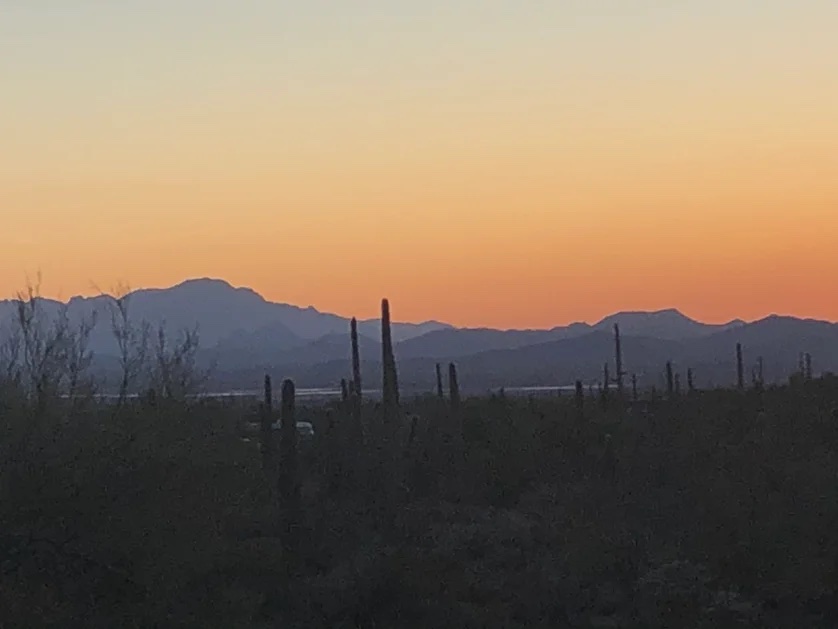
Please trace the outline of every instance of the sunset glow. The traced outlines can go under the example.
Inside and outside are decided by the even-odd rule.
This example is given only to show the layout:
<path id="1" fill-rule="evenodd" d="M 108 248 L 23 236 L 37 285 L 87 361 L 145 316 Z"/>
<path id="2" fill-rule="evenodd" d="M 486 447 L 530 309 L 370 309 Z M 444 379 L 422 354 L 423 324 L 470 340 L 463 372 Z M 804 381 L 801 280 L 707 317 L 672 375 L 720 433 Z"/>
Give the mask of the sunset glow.
<path id="1" fill-rule="evenodd" d="M 375 316 L 381 296 L 390 297 L 395 320 L 440 320 L 468 326 L 543 327 L 599 318 L 617 310 L 674 308 L 711 323 L 780 313 L 838 320 L 838 5 L 834 0 L 690 0 L 685 2 L 441 0 L 278 3 L 256 0 L 220 3 L 82 0 L 66 3 L 11 0 L 0 8 L 0 296 L 10 296 L 40 269 L 45 294 L 64 298 L 127 282 L 133 287 L 170 286 L 190 277 L 217 277 L 255 289 L 267 298 L 347 315 Z"/>

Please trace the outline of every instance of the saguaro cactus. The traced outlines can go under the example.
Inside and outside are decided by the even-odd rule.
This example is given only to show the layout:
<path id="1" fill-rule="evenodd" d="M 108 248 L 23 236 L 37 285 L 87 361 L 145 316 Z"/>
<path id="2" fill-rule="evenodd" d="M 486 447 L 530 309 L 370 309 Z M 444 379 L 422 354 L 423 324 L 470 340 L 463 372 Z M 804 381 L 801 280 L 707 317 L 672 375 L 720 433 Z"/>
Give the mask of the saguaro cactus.
<path id="1" fill-rule="evenodd" d="M 811 354 L 807 352 L 804 356 L 804 360 L 805 378 L 808 381 L 812 380 L 813 375 L 812 372 L 812 358 Z"/>
<path id="2" fill-rule="evenodd" d="M 273 401 L 272 384 L 270 375 L 265 375 L 264 382 L 264 398 L 261 406 L 260 429 L 260 433 L 263 467 L 270 470 L 273 460 L 273 456 L 274 452 L 273 443 L 272 425 L 273 421 Z"/>
<path id="3" fill-rule="evenodd" d="M 737 343 L 736 346 L 737 374 L 737 388 L 740 390 L 744 390 L 745 386 L 744 375 L 743 354 L 742 347 L 741 343 Z"/>
<path id="4" fill-rule="evenodd" d="M 279 491 L 284 506 L 295 507 L 298 499 L 297 462 L 297 435 L 295 411 L 295 386 L 292 380 L 287 379 L 283 382 L 281 395 L 280 462 Z"/>
<path id="5" fill-rule="evenodd" d="M 688 368 L 687 373 L 687 380 L 688 392 L 692 394 L 695 390 L 694 383 L 694 373 L 692 368 Z"/>
<path id="6" fill-rule="evenodd" d="M 461 401 L 456 366 L 454 363 L 449 363 L 449 392 L 452 411 L 457 412 L 459 411 Z"/>
<path id="7" fill-rule="evenodd" d="M 615 374 L 618 395 L 622 398 L 623 392 L 623 366 L 621 340 L 619 324 L 615 324 L 614 327 L 615 351 L 615 356 L 616 376 Z"/>
<path id="8" fill-rule="evenodd" d="M 636 374 L 632 374 L 632 398 L 635 403 L 638 399 L 638 395 L 637 376 Z"/>
<path id="9" fill-rule="evenodd" d="M 349 391 L 346 379 L 341 379 L 340 387 L 341 389 L 341 402 L 346 403 L 349 397 Z"/>
<path id="10" fill-rule="evenodd" d="M 362 386 L 359 349 L 359 340 L 357 322 L 356 318 L 352 317 L 350 324 L 351 340 L 352 380 L 356 395 L 360 398 L 362 394 Z"/>
<path id="11" fill-rule="evenodd" d="M 351 420 L 350 425 L 350 430 L 351 438 L 355 439 L 358 445 L 363 439 L 362 408 L 361 399 L 355 390 L 354 383 L 349 382 L 349 398 L 348 400 L 349 414 Z"/>
<path id="12" fill-rule="evenodd" d="M 607 362 L 603 366 L 603 378 L 602 387 L 600 393 L 600 399 L 603 409 L 607 407 L 609 400 L 609 382 L 610 384 L 609 366 Z"/>
<path id="13" fill-rule="evenodd" d="M 390 422 L 394 419 L 398 409 L 399 403 L 398 380 L 392 342 L 390 309 L 388 300 L 383 298 L 381 323 L 382 333 L 382 363 L 383 377 L 382 398 L 385 420 Z"/>
<path id="14" fill-rule="evenodd" d="M 444 394 L 441 367 L 440 363 L 436 363 L 435 367 L 436 371 L 437 391 L 437 395 L 439 399 L 444 399 Z"/>

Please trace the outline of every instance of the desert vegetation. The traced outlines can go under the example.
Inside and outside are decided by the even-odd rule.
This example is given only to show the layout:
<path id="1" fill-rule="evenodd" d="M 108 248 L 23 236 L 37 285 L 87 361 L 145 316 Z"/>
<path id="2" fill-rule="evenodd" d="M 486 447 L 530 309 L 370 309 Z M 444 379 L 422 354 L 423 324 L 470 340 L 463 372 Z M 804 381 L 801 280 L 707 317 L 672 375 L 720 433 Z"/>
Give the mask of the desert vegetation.
<path id="1" fill-rule="evenodd" d="M 531 397 L 461 395 L 460 382 L 469 378 L 453 364 L 436 365 L 435 389 L 417 398 L 400 397 L 387 300 L 382 303 L 381 400 L 364 395 L 356 321 L 348 329 L 346 378 L 340 398 L 326 405 L 298 405 L 292 380 L 282 380 L 275 400 L 273 374 L 266 374 L 262 402 L 194 398 L 207 376 L 196 368 L 197 330 L 170 331 L 132 320 L 129 302 L 117 295 L 108 316 L 122 356 L 117 400 L 99 401 L 86 342 L 92 322 L 42 315 L 33 290 L 19 296 L 19 310 L 0 352 L 0 627 L 177 627 L 833 627 L 838 617 L 838 493 L 838 378 L 812 375 L 810 358 L 801 357 L 801 372 L 784 385 L 765 385 L 756 370 L 748 383 L 743 367 L 747 346 L 730 347 L 738 363 L 728 388 L 697 390 L 689 369 L 685 391 L 671 362 L 664 365 L 666 391 L 638 390 L 616 328 L 614 365 L 604 365 L 602 386 L 593 392 L 577 381 L 575 395 Z M 299 439 L 296 421 L 315 424 L 314 438 Z M 259 424 L 258 436 L 243 438 L 247 423 Z"/>

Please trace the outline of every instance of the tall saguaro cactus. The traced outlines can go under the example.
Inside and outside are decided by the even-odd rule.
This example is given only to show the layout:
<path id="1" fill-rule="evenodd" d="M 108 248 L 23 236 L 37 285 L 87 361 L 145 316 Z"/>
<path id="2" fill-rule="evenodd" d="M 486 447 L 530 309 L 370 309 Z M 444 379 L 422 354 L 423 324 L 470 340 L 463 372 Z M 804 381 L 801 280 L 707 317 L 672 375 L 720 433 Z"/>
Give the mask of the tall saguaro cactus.
<path id="1" fill-rule="evenodd" d="M 454 363 L 449 363 L 449 388 L 451 407 L 453 412 L 459 412 L 461 400 L 456 366 Z"/>
<path id="2" fill-rule="evenodd" d="M 694 383 L 694 373 L 692 368 L 687 368 L 687 383 L 688 391 L 691 395 L 695 390 Z"/>
<path id="3" fill-rule="evenodd" d="M 740 390 L 744 390 L 745 386 L 744 373 L 743 352 L 741 343 L 737 343 L 736 346 L 737 375 L 737 388 Z"/>
<path id="4" fill-rule="evenodd" d="M 812 370 L 812 356 L 808 352 L 804 354 L 804 364 L 805 380 L 809 381 L 812 380 L 813 375 Z"/>
<path id="5" fill-rule="evenodd" d="M 398 379 L 393 349 L 391 329 L 391 320 L 389 302 L 385 297 L 382 301 L 381 329 L 382 333 L 382 362 L 383 378 L 382 397 L 385 421 L 393 421 L 398 410 L 399 402 Z"/>
<path id="6" fill-rule="evenodd" d="M 283 382 L 281 393 L 280 463 L 279 486 L 280 496 L 284 506 L 295 507 L 297 503 L 299 489 L 297 477 L 298 462 L 297 457 L 297 435 L 295 411 L 295 385 L 289 378 Z"/>
<path id="7" fill-rule="evenodd" d="M 623 369 L 623 363 L 621 338 L 619 325 L 615 323 L 614 328 L 615 352 L 615 358 L 616 374 L 615 374 L 618 396 L 623 397 L 623 378 L 624 374 Z"/>
<path id="8" fill-rule="evenodd" d="M 270 470 L 273 460 L 273 436 L 272 431 L 273 409 L 273 399 L 272 384 L 270 375 L 265 375 L 264 382 L 264 399 L 261 407 L 260 428 L 260 435 L 262 454 L 263 467 Z"/>
<path id="9" fill-rule="evenodd" d="M 347 403 L 348 407 L 348 413 L 350 421 L 350 437 L 356 441 L 356 445 L 359 445 L 363 439 L 362 410 L 361 398 L 355 390 L 354 382 L 350 381 L 349 384 L 348 399 Z"/>
<path id="10" fill-rule="evenodd" d="M 609 389 L 610 383 L 609 366 L 607 362 L 603 365 L 603 380 L 601 392 L 601 402 L 603 407 L 607 406 L 609 399 Z"/>
<path id="11" fill-rule="evenodd" d="M 633 373 L 631 378 L 632 390 L 632 399 L 634 402 L 638 402 L 638 396 L 637 375 Z"/>
<path id="12" fill-rule="evenodd" d="M 440 413 L 440 418 L 447 418 L 447 426 L 443 427 L 438 425 L 434 430 L 440 430 L 440 434 L 448 435 L 446 439 L 453 438 L 453 443 L 461 447 L 464 445 L 464 427 L 463 416 L 461 406 L 461 395 L 457 370 L 456 365 L 452 362 L 448 366 L 449 407 L 447 411 Z"/>
<path id="13" fill-rule="evenodd" d="M 362 386 L 360 362 L 359 341 L 357 320 L 354 316 L 350 321 L 351 343 L 352 374 L 355 394 L 360 398 L 362 395 Z"/>

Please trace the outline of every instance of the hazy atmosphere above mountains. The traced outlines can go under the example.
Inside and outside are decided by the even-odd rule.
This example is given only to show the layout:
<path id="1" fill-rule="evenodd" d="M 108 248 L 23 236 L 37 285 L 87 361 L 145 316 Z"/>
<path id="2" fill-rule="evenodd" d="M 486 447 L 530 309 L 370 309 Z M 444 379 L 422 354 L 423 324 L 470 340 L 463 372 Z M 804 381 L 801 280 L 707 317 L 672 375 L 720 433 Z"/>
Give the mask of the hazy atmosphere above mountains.
<path id="1" fill-rule="evenodd" d="M 833 0 L 552 1 L 474 0 L 269 2 L 265 0 L 149 2 L 144 0 L 48 2 L 5 0 L 0 5 L 0 135 L 1 295 L 13 295 L 27 272 L 43 271 L 45 296 L 92 295 L 124 278 L 136 286 L 170 286 L 187 277 L 214 276 L 253 288 L 266 298 L 371 318 L 384 294 L 407 321 L 438 319 L 462 326 L 540 327 L 595 320 L 615 311 L 677 308 L 703 321 L 755 320 L 774 312 L 837 320 L 838 148 L 838 4 Z"/>
<path id="2" fill-rule="evenodd" d="M 650 312 L 620 312 L 593 323 L 582 322 L 541 329 L 460 328 L 443 322 L 399 323 L 398 302 L 393 302 L 395 350 L 403 385 L 407 391 L 431 390 L 436 362 L 457 362 L 466 390 L 477 391 L 500 387 L 565 385 L 579 378 L 592 385 L 600 380 L 603 364 L 613 357 L 613 325 L 620 324 L 627 369 L 637 376 L 641 386 L 659 386 L 666 361 L 672 361 L 677 369 L 693 368 L 698 383 L 704 386 L 728 384 L 734 373 L 734 346 L 742 342 L 750 369 L 761 356 L 768 380 L 784 379 L 796 369 L 800 352 L 812 353 L 817 370 L 838 370 L 838 323 L 774 316 L 751 322 L 735 320 L 720 325 L 698 322 L 673 309 Z M 238 288 L 218 279 L 189 280 L 167 289 L 140 289 L 128 295 L 130 319 L 137 325 L 144 321 L 174 337 L 182 330 L 197 328 L 200 334 L 199 364 L 212 367 L 212 387 L 253 389 L 266 371 L 293 378 L 303 387 L 335 387 L 347 374 L 349 355 L 349 319 L 338 315 L 267 300 L 249 288 Z M 108 296 L 71 299 L 66 306 L 71 321 L 79 321 L 97 311 L 99 318 L 91 338 L 96 368 L 104 379 L 114 370 L 118 352 L 110 327 Z M 361 354 L 366 380 L 377 386 L 380 370 L 380 324 L 378 319 L 359 320 Z M 15 301 L 0 301 L 0 321 L 5 332 L 14 329 Z M 60 310 L 62 303 L 45 299 L 38 306 L 50 317 Z"/>

